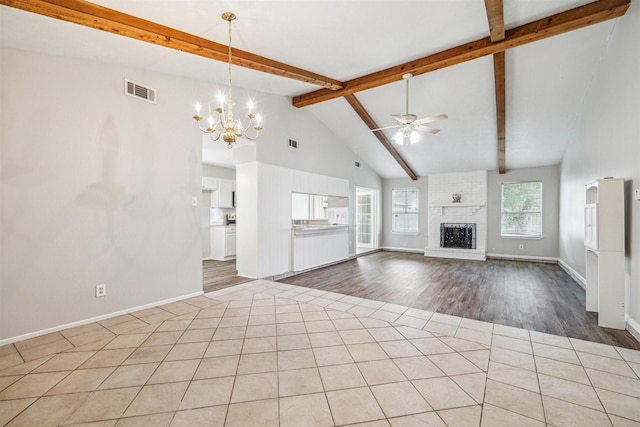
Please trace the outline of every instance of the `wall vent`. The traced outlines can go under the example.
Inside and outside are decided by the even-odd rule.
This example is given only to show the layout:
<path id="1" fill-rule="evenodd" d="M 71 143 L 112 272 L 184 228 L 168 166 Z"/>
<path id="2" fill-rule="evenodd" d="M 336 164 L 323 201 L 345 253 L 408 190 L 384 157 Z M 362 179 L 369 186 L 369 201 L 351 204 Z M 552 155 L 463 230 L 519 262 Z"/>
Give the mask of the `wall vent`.
<path id="1" fill-rule="evenodd" d="M 146 87 L 131 81 L 125 78 L 125 94 L 131 96 L 145 100 L 152 103 L 156 104 L 156 90 L 152 88 Z"/>
<path id="2" fill-rule="evenodd" d="M 355 164 L 356 167 L 360 167 L 360 162 L 356 161 Z"/>
<path id="3" fill-rule="evenodd" d="M 299 148 L 298 143 L 296 140 L 290 139 L 288 141 L 288 145 L 293 148 L 297 149 Z"/>

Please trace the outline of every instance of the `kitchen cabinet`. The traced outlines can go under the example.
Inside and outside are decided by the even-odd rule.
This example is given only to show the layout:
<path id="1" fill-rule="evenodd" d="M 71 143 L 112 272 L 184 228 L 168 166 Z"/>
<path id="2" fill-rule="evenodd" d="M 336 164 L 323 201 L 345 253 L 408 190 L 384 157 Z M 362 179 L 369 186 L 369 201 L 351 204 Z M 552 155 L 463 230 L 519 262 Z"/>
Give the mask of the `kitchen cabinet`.
<path id="1" fill-rule="evenodd" d="M 211 198 L 211 208 L 230 208 L 234 207 L 234 199 L 235 181 L 226 179 L 217 179 L 217 189 L 214 191 L 212 191 Z"/>
<path id="2" fill-rule="evenodd" d="M 216 178 L 203 176 L 202 179 L 202 189 L 208 191 L 210 191 L 217 190 L 218 186 L 218 179 Z"/>
<path id="3" fill-rule="evenodd" d="M 236 252 L 236 230 L 235 226 L 212 226 L 210 233 L 211 258 L 215 260 L 223 261 L 235 258 Z"/>

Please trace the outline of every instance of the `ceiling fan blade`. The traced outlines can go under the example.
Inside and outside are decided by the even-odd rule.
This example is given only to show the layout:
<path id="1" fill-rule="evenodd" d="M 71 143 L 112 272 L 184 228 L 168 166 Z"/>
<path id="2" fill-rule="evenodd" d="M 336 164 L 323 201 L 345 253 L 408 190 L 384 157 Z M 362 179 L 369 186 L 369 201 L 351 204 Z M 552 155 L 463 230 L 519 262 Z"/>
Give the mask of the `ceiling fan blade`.
<path id="1" fill-rule="evenodd" d="M 414 124 L 424 124 L 439 120 L 443 120 L 448 118 L 449 117 L 445 114 L 440 114 L 428 117 L 419 119 L 415 121 L 414 120 Z"/>
<path id="2" fill-rule="evenodd" d="M 421 131 L 433 134 L 440 132 L 440 130 L 438 129 L 422 125 L 415 125 L 414 128 Z"/>
<path id="3" fill-rule="evenodd" d="M 405 119 L 404 115 L 400 115 L 394 114 L 395 115 L 390 115 L 400 123 L 402 123 Z"/>
<path id="4" fill-rule="evenodd" d="M 373 131 L 377 131 L 389 129 L 394 128 L 398 128 L 402 126 L 400 125 L 392 125 L 394 126 L 389 126 L 373 129 L 370 130 Z"/>

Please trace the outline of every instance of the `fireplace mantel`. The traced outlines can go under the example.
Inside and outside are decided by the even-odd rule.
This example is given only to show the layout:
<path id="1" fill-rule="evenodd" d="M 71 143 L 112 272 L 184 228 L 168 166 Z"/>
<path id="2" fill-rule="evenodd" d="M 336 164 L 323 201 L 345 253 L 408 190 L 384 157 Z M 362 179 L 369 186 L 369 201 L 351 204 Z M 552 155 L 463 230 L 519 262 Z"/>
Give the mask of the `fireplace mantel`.
<path id="1" fill-rule="evenodd" d="M 468 215 L 472 215 L 474 214 L 483 207 L 487 205 L 484 203 L 448 203 L 446 204 L 429 204 L 429 208 L 439 215 L 444 215 L 444 208 L 468 208 Z"/>

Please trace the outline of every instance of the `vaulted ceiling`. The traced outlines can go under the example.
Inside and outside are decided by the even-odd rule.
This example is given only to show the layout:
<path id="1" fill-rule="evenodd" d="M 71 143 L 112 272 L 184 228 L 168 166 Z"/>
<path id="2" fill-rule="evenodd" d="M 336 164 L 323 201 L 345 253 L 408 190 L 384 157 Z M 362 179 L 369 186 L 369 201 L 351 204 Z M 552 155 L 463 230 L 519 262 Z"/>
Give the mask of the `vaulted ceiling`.
<path id="1" fill-rule="evenodd" d="M 520 168 L 559 163 L 581 110 L 581 102 L 599 69 L 617 18 L 625 14 L 630 0 L 513 0 L 504 3 L 500 0 L 378 0 L 205 1 L 201 0 L 98 0 L 91 3 L 78 0 L 0 0 L 0 41 L 1 46 L 90 59 L 206 80 L 226 75 L 227 24 L 219 16 L 228 9 L 239 16 L 233 24 L 234 63 L 245 68 L 234 68 L 234 86 L 291 97 L 293 106 L 308 109 L 347 144 L 366 163 L 384 178 L 417 177 L 440 172 Z M 422 117 L 446 112 L 450 119 L 433 124 L 442 131 L 436 135 L 424 134 L 415 145 L 400 146 L 390 142 L 394 131 L 373 132 L 369 129 L 396 124 L 391 115 L 405 113 L 403 73 L 414 73 L 411 83 L 410 112 Z"/>

